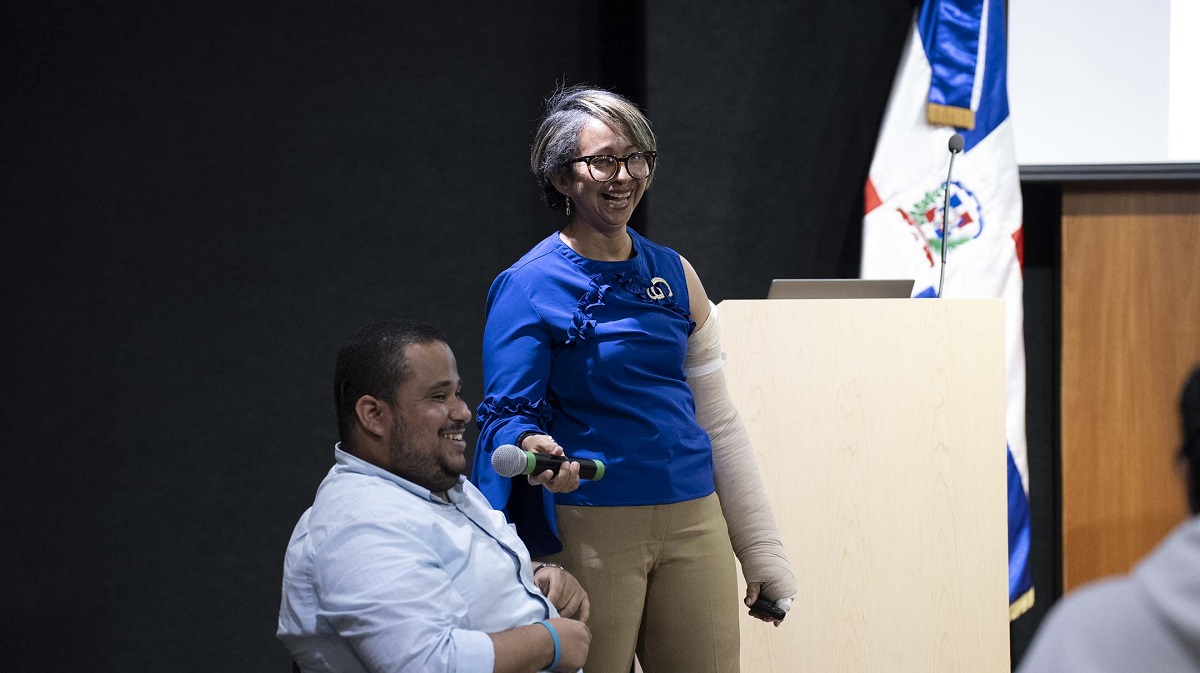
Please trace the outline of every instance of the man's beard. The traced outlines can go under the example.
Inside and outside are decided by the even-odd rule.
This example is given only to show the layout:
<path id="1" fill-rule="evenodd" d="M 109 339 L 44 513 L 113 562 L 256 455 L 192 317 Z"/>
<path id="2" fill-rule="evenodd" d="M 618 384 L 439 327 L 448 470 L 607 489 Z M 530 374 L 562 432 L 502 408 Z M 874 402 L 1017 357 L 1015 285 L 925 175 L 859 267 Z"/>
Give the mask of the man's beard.
<path id="1" fill-rule="evenodd" d="M 462 471 L 445 463 L 446 454 L 440 451 L 422 453 L 413 449 L 417 440 L 409 437 L 400 419 L 396 418 L 393 423 L 391 442 L 389 446 L 389 470 L 394 473 L 435 493 L 443 493 L 457 484 Z"/>

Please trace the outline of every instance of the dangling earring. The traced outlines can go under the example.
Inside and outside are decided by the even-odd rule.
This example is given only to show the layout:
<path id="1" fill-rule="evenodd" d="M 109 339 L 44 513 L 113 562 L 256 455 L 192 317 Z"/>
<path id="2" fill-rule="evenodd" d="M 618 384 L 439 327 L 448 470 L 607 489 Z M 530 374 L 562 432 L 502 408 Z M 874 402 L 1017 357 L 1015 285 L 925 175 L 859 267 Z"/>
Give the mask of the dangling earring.
<path id="1" fill-rule="evenodd" d="M 571 213 L 570 202 L 570 198 L 566 196 L 566 214 L 569 216 Z"/>

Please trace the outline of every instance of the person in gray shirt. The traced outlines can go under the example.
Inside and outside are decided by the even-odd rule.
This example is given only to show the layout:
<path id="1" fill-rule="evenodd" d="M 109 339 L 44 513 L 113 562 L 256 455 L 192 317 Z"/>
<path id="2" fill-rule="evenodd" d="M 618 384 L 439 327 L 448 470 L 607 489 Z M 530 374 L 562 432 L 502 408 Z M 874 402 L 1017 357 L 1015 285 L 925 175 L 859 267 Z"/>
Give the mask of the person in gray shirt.
<path id="1" fill-rule="evenodd" d="M 1099 581 L 1080 588 L 1056 604 L 1037 633 L 1017 673 L 1050 673 L 1161 672 L 1200 671 L 1200 367 L 1193 371 L 1181 392 L 1180 405 L 1183 424 L 1183 442 L 1178 459 L 1186 477 L 1191 515 L 1127 575 Z"/>

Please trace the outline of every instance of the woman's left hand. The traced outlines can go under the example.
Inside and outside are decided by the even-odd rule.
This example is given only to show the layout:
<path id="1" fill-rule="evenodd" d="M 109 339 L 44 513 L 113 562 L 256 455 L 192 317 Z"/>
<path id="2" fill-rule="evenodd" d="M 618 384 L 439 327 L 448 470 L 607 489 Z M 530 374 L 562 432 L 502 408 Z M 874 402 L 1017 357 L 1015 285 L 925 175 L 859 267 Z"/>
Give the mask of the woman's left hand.
<path id="1" fill-rule="evenodd" d="M 745 605 L 749 607 L 753 606 L 759 596 L 762 584 L 758 582 L 748 583 L 746 592 Z M 766 622 L 773 623 L 776 627 L 780 626 L 782 620 L 773 618 L 769 616 L 752 610 L 749 614 L 758 619 Z"/>

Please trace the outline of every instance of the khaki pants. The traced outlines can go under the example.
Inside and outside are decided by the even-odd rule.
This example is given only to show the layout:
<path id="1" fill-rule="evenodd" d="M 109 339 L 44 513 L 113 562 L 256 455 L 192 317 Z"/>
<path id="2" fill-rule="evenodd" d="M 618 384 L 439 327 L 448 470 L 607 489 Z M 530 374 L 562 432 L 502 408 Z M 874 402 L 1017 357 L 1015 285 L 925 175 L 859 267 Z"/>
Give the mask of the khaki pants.
<path id="1" fill-rule="evenodd" d="M 557 506 L 556 511 L 563 552 L 540 560 L 560 563 L 576 576 L 590 597 L 591 613 L 588 623 L 593 636 L 585 673 L 630 673 L 635 650 L 645 673 L 739 673 L 739 614 L 742 604 L 737 588 L 734 558 L 717 496 L 713 494 L 699 499 L 674 504 L 624 507 Z"/>

